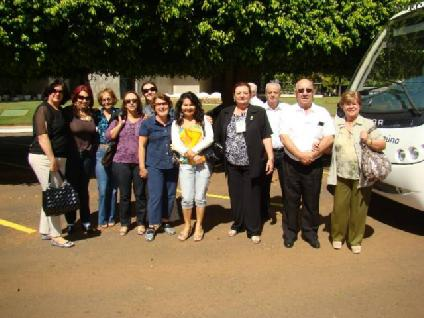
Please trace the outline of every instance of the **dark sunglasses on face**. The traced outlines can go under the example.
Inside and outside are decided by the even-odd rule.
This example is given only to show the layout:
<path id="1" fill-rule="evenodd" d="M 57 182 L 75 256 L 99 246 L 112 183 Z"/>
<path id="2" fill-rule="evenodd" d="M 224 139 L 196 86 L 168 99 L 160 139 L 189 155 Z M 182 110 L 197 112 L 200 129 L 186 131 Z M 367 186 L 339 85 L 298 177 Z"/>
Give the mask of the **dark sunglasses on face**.
<path id="1" fill-rule="evenodd" d="M 308 93 L 312 93 L 313 89 L 309 88 L 299 88 L 301 89 L 297 89 L 297 92 L 301 94 L 302 93 L 306 93 L 304 92 Z"/>
<path id="2" fill-rule="evenodd" d="M 83 100 L 88 101 L 90 100 L 90 97 L 88 96 L 77 95 L 77 99 L 79 100 Z"/>
<path id="3" fill-rule="evenodd" d="M 58 93 L 59 94 L 63 93 L 63 90 L 59 89 L 54 89 L 56 88 L 52 89 L 51 94 Z"/>
<path id="4" fill-rule="evenodd" d="M 136 103 L 139 101 L 136 99 L 126 99 L 123 101 L 127 104 L 132 103 Z"/>
<path id="5" fill-rule="evenodd" d="M 142 89 L 143 94 L 145 94 L 149 92 L 149 91 L 153 92 L 157 92 L 157 88 L 155 87 L 149 87 L 151 88 Z"/>

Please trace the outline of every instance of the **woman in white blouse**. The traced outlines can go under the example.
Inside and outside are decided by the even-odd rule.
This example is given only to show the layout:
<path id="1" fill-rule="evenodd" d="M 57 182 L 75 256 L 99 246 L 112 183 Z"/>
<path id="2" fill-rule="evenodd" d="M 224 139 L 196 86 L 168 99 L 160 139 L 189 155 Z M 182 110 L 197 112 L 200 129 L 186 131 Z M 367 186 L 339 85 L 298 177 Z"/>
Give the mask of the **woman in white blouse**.
<path id="1" fill-rule="evenodd" d="M 178 236 L 178 240 L 185 241 L 190 235 L 192 230 L 191 219 L 192 209 L 195 203 L 196 209 L 196 222 L 193 237 L 194 241 L 202 241 L 204 234 L 204 230 L 202 225 L 205 211 L 207 187 L 211 176 L 211 165 L 207 162 L 205 157 L 201 152 L 213 143 L 213 130 L 209 121 L 205 119 L 204 112 L 200 101 L 193 92 L 188 92 L 181 95 L 176 105 L 175 119 L 172 125 L 172 146 L 173 150 L 180 154 L 179 182 L 182 194 L 182 205 L 184 221 L 184 228 Z"/>

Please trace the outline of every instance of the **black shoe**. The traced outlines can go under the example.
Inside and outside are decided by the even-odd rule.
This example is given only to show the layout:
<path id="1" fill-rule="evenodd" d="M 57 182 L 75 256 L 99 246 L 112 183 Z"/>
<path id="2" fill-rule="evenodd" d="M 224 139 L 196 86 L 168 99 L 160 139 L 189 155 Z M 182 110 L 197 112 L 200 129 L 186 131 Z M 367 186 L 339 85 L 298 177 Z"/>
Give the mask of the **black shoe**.
<path id="1" fill-rule="evenodd" d="M 308 243 L 314 248 L 319 249 L 320 247 L 320 243 L 318 239 L 315 240 L 311 242 Z"/>
<path id="2" fill-rule="evenodd" d="M 283 240 L 284 242 L 284 246 L 287 248 L 292 248 L 294 245 L 294 240 L 283 239 L 285 240 Z"/>
<path id="3" fill-rule="evenodd" d="M 318 239 L 319 238 L 310 239 L 303 236 L 302 237 L 303 239 L 310 244 L 310 246 L 317 249 L 320 248 L 320 243 Z"/>
<path id="4" fill-rule="evenodd" d="M 69 235 L 73 234 L 75 229 L 73 223 L 72 225 L 68 225 L 67 228 L 67 234 Z"/>

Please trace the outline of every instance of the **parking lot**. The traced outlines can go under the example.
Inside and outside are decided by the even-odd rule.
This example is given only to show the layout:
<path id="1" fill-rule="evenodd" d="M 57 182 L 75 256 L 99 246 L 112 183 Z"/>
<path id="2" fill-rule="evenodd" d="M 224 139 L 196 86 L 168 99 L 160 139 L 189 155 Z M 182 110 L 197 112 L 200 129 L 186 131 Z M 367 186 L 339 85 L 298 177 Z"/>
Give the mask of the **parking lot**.
<path id="1" fill-rule="evenodd" d="M 326 191 L 324 178 L 320 205 L 321 223 L 319 234 L 322 246 L 318 251 L 299 239 L 293 249 L 285 249 L 282 244 L 280 195 L 276 178 L 272 185 L 272 200 L 276 219 L 265 224 L 261 244 L 255 245 L 242 233 L 233 238 L 226 237 L 231 221 L 227 188 L 224 173 L 214 173 L 210 186 L 205 222 L 205 239 L 197 243 L 191 239 L 180 243 L 176 237 L 160 233 L 154 242 L 147 242 L 133 231 L 124 237 L 119 237 L 119 226 L 108 229 L 97 236 L 87 237 L 78 232 L 72 239 L 77 243 L 73 249 L 52 248 L 48 241 L 41 241 L 37 232 L 39 217 L 41 190 L 32 173 L 26 166 L 25 159 L 26 146 L 31 139 L 26 135 L 0 136 L 0 317 L 277 317 L 424 317 L 422 298 L 424 283 L 424 213 L 409 209 L 376 196 L 372 200 L 362 254 L 354 255 L 345 247 L 339 251 L 333 250 L 329 241 L 329 217 L 332 207 L 332 196 Z M 93 179 L 90 184 L 92 219 L 97 220 L 97 198 L 96 183 Z M 177 231 L 183 227 L 176 221 Z"/>

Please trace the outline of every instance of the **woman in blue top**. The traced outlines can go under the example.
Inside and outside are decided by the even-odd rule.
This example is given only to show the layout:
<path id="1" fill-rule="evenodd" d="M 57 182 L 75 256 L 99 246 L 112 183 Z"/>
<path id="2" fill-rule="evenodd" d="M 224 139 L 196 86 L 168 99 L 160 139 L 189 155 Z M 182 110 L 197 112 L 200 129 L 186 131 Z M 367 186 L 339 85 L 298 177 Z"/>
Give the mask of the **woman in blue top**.
<path id="1" fill-rule="evenodd" d="M 175 230 L 169 223 L 169 218 L 173 209 L 175 198 L 178 175 L 178 166 L 174 163 L 171 148 L 171 127 L 173 118 L 169 114 L 172 103 L 169 97 L 161 93 L 157 93 L 152 102 L 154 112 L 155 116 L 150 117 L 141 124 L 139 132 L 139 154 L 140 176 L 147 179 L 148 194 L 148 213 L 149 227 L 146 231 L 145 238 L 148 241 L 153 241 L 157 231 L 162 224 L 165 232 L 170 235 L 175 234 Z"/>
<path id="2" fill-rule="evenodd" d="M 117 103 L 117 99 L 113 89 L 105 88 L 98 93 L 97 98 L 101 109 L 96 114 L 96 124 L 99 137 L 99 146 L 96 155 L 96 162 L 95 171 L 98 188 L 98 225 L 101 230 L 115 225 L 117 194 L 116 186 L 112 184 L 112 171 L 111 166 L 106 167 L 101 163 L 108 146 L 108 141 L 106 138 L 105 133 L 109 125 L 116 116 L 118 111 L 118 109 L 114 107 Z"/>

